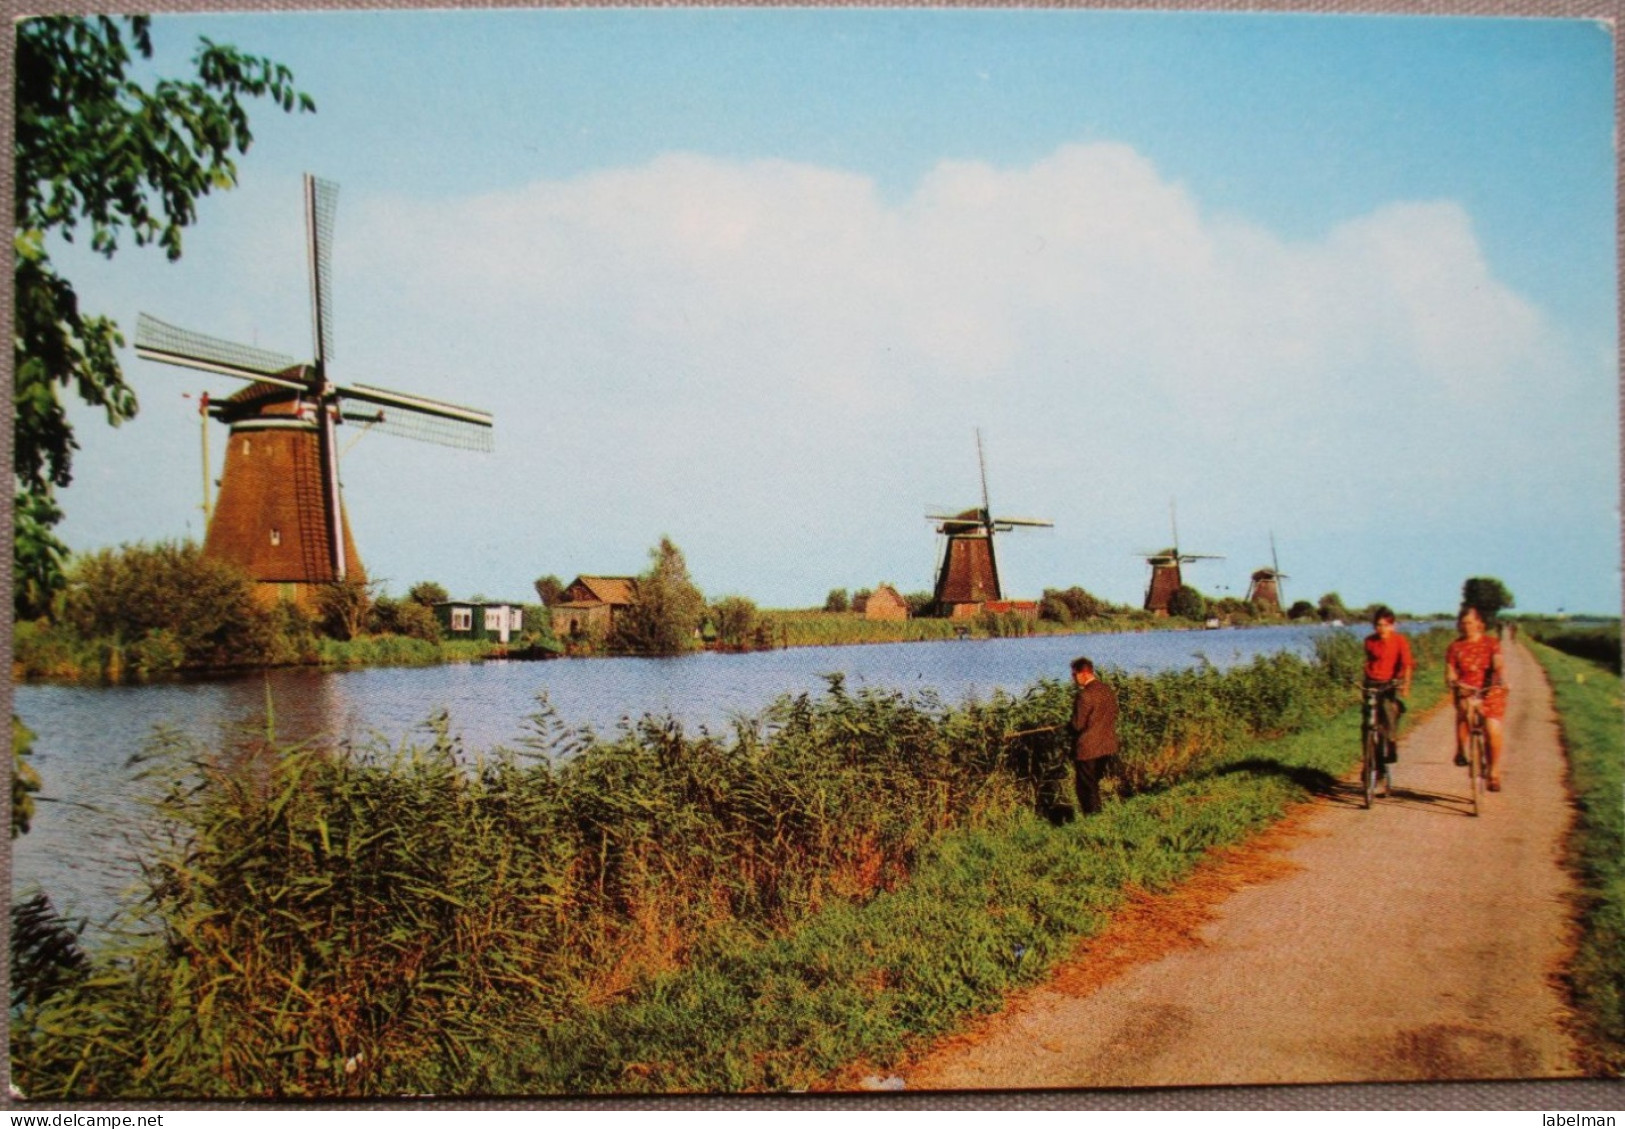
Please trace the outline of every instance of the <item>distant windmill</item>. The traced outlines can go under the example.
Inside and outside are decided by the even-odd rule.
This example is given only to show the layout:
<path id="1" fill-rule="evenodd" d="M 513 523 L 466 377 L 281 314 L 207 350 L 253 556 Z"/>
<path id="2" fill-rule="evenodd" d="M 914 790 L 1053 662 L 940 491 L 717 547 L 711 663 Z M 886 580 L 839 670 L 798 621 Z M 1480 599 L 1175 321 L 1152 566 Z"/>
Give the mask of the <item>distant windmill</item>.
<path id="1" fill-rule="evenodd" d="M 1167 615 L 1173 595 L 1183 585 L 1181 565 L 1199 560 L 1219 560 L 1222 556 L 1182 553 L 1178 544 L 1177 515 L 1172 501 L 1170 509 L 1173 538 L 1173 545 L 1166 549 L 1142 551 L 1136 554 L 1143 557 L 1152 569 L 1145 599 L 1144 608 L 1156 615 Z"/>
<path id="2" fill-rule="evenodd" d="M 1290 577 L 1280 571 L 1274 536 L 1272 532 L 1270 538 L 1272 561 L 1272 568 L 1257 570 L 1251 575 L 1247 601 L 1261 612 L 1280 615 L 1285 607 L 1283 580 Z"/>
<path id="3" fill-rule="evenodd" d="M 953 514 L 926 514 L 927 519 L 939 522 L 938 531 L 947 539 L 938 571 L 934 595 L 934 606 L 937 615 L 952 616 L 974 615 L 985 603 L 1003 601 L 994 550 L 993 535 L 1019 527 L 1053 527 L 1053 522 L 1041 518 L 993 518 L 989 500 L 986 470 L 981 438 L 979 429 L 976 434 L 982 492 L 982 507 Z"/>
<path id="4" fill-rule="evenodd" d="M 304 179 L 308 260 L 312 301 L 314 360 L 307 362 L 184 330 L 142 313 L 137 328 L 136 351 L 144 359 L 236 378 L 250 383 L 228 398 L 207 400 L 204 411 L 231 427 L 225 463 L 203 553 L 236 564 L 260 584 L 262 599 L 284 599 L 312 607 L 317 586 L 364 576 L 341 500 L 336 427 L 353 422 L 371 430 L 473 450 L 490 450 L 492 420 L 489 413 L 362 384 L 333 384 L 327 367 L 332 356 L 331 241 L 338 186 L 306 175 Z"/>

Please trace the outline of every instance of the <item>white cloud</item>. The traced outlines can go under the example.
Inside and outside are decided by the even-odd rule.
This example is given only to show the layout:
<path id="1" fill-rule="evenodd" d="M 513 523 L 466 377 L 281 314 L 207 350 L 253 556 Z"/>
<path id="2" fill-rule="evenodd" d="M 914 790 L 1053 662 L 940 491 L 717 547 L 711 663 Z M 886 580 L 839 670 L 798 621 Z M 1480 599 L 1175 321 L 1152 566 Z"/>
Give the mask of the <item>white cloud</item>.
<path id="1" fill-rule="evenodd" d="M 1485 490 L 1480 431 L 1455 426 L 1459 412 L 1566 435 L 1562 449 L 1533 473 L 1552 494 L 1611 468 L 1612 427 L 1583 413 L 1584 395 L 1537 391 L 1531 371 L 1559 390 L 1584 384 L 1543 315 L 1494 277 L 1461 205 L 1451 201 L 1393 202 L 1313 240 L 1288 241 L 1254 223 L 1204 214 L 1200 202 L 1125 144 L 1069 145 L 1025 169 L 944 161 L 896 204 L 861 175 L 780 161 L 734 162 L 693 154 L 458 201 L 345 200 L 337 259 L 344 375 L 494 409 L 499 455 L 477 463 L 453 462 L 422 490 L 458 489 L 461 521 L 507 532 L 478 563 L 459 556 L 444 504 L 401 505 L 398 489 L 426 464 L 411 444 L 366 443 L 345 471 L 363 553 L 384 556 L 384 574 L 508 592 L 541 572 L 636 569 L 661 531 L 677 536 L 705 588 L 744 592 L 770 604 L 816 599 L 830 586 L 890 579 L 911 590 L 930 586 L 926 505 L 967 505 L 978 489 L 970 429 L 986 429 L 996 505 L 1056 518 L 1057 533 L 1027 536 L 1001 559 L 1015 586 L 1080 583 L 1131 599 L 1139 579 L 1128 549 L 1161 540 L 1171 494 L 1189 528 L 1263 548 L 1268 529 L 1319 511 L 1361 531 L 1394 505 L 1441 506 L 1406 498 L 1422 484 Z"/>

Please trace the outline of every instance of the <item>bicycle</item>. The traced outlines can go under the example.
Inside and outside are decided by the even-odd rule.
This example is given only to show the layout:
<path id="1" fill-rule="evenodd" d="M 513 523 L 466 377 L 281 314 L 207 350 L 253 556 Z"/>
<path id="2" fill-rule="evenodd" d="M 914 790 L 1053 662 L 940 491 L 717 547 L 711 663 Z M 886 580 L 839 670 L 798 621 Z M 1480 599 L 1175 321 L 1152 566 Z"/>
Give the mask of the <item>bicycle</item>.
<path id="1" fill-rule="evenodd" d="M 1363 689 L 1361 786 L 1366 810 L 1372 807 L 1379 777 L 1385 797 L 1392 794 L 1391 768 L 1387 754 L 1390 745 L 1394 743 L 1392 736 L 1387 734 L 1383 718 L 1383 703 L 1394 690 L 1394 681 L 1366 684 Z"/>
<path id="2" fill-rule="evenodd" d="M 1458 686 L 1456 692 L 1459 701 L 1466 702 L 1469 732 L 1466 759 L 1469 776 L 1469 796 L 1471 807 L 1471 814 L 1475 817 L 1480 814 L 1480 795 L 1487 790 L 1490 770 L 1488 754 L 1488 739 L 1482 707 L 1486 687 L 1471 688 Z"/>

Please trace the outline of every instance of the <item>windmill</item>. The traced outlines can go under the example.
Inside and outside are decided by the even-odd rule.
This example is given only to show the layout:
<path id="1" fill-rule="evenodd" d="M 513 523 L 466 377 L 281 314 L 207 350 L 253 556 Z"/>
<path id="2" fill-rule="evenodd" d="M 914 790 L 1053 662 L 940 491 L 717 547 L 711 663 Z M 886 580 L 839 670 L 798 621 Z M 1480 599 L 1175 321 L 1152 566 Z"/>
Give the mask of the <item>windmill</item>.
<path id="1" fill-rule="evenodd" d="M 1271 568 L 1255 570 L 1251 576 L 1246 600 L 1262 613 L 1280 615 L 1285 607 L 1284 587 L 1280 582 L 1289 577 L 1280 571 L 1274 538 L 1272 532 L 1270 536 L 1272 563 Z"/>
<path id="2" fill-rule="evenodd" d="M 314 360 L 307 362 L 181 329 L 143 313 L 138 322 L 135 351 L 141 358 L 249 382 L 231 396 L 206 401 L 208 417 L 227 424 L 230 430 L 219 492 L 205 536 L 204 554 L 239 565 L 258 583 L 262 600 L 286 599 L 312 609 L 318 586 L 364 577 L 341 497 L 337 428 L 345 424 L 464 449 L 490 451 L 492 419 L 489 413 L 363 384 L 338 385 L 327 369 L 333 354 L 331 245 L 338 186 L 306 174 L 304 180 L 307 250 L 311 292 Z"/>
<path id="3" fill-rule="evenodd" d="M 1135 554 L 1144 558 L 1152 569 L 1143 608 L 1159 616 L 1168 615 L 1172 597 L 1183 585 L 1181 565 L 1199 560 L 1223 559 L 1222 556 L 1182 553 L 1178 544 L 1177 515 L 1172 501 L 1170 509 L 1173 538 L 1173 545 L 1166 549 L 1143 551 Z"/>
<path id="4" fill-rule="evenodd" d="M 945 537 L 946 543 L 938 570 L 934 594 L 934 606 L 937 614 L 950 617 L 974 616 L 986 603 L 1003 601 L 994 550 L 993 535 L 1019 527 L 1053 527 L 1053 522 L 1043 519 L 993 517 L 989 501 L 985 461 L 979 429 L 976 434 L 982 492 L 982 507 L 953 514 L 926 514 L 927 519 L 941 523 L 937 531 Z"/>

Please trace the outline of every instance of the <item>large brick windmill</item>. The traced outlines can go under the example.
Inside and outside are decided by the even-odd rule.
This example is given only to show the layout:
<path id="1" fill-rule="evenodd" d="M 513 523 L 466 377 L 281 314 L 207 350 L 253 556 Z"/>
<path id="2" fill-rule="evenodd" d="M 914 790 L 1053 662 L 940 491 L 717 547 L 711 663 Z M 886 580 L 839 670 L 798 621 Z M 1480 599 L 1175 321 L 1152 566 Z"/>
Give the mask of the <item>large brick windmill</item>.
<path id="1" fill-rule="evenodd" d="M 308 258 L 312 299 L 314 359 L 308 362 L 187 331 L 142 313 L 137 327 L 136 352 L 144 359 L 234 377 L 250 383 L 229 397 L 207 403 L 208 414 L 231 428 L 218 497 L 205 536 L 204 554 L 237 564 L 257 582 L 262 601 L 288 600 L 312 609 L 320 586 L 364 576 L 344 510 L 341 493 L 337 429 L 344 424 L 465 449 L 490 450 L 492 421 L 489 413 L 363 384 L 338 385 L 327 371 L 332 354 L 331 241 L 338 186 L 306 174 L 304 181 Z"/>
<path id="2" fill-rule="evenodd" d="M 928 520 L 940 522 L 937 531 L 945 537 L 945 546 L 938 571 L 934 594 L 934 610 L 937 615 L 952 617 L 974 616 L 988 604 L 996 604 L 1004 600 L 997 569 L 993 539 L 996 533 L 1007 532 L 1017 527 L 1051 527 L 1053 522 L 1043 519 L 993 517 L 989 502 L 985 462 L 979 430 L 976 434 L 983 507 L 954 514 L 926 514 Z"/>
<path id="3" fill-rule="evenodd" d="M 1178 546 L 1177 515 L 1172 502 L 1170 508 L 1173 542 L 1169 548 L 1141 552 L 1135 555 L 1143 556 L 1152 570 L 1143 607 L 1157 616 L 1168 616 L 1173 595 L 1183 586 L 1182 565 L 1199 560 L 1211 560 L 1224 559 L 1220 556 L 1183 553 Z"/>

